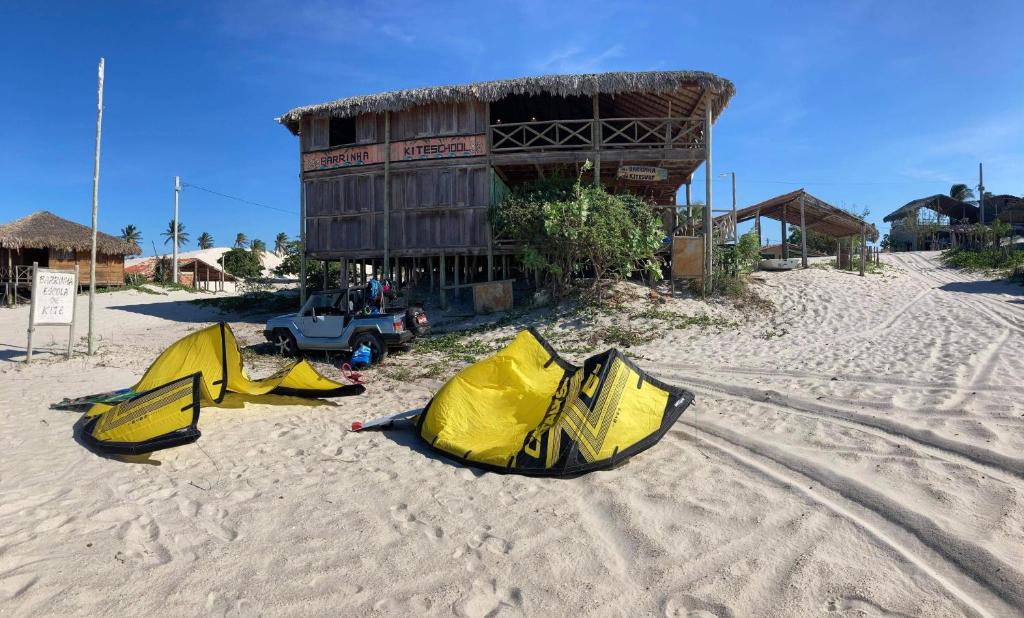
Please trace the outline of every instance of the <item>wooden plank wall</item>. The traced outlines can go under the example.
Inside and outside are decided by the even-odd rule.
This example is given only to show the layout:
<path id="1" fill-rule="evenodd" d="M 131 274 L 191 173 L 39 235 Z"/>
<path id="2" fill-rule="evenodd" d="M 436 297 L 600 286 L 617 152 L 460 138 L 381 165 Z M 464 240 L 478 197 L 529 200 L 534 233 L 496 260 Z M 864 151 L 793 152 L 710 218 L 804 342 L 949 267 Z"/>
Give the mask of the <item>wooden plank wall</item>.
<path id="1" fill-rule="evenodd" d="M 435 255 L 441 251 L 479 253 L 486 249 L 488 196 L 486 158 L 478 157 L 473 162 L 448 160 L 417 162 L 392 162 L 391 167 L 391 254 L 395 256 Z M 307 248 L 310 253 L 323 256 L 380 257 L 384 249 L 384 188 L 383 165 L 366 168 L 337 170 L 306 179 Z M 473 103 L 423 105 L 391 115 L 391 141 L 398 141 L 437 136 L 482 134 L 486 132 L 486 105 Z M 329 120 L 325 118 L 304 119 L 302 126 L 303 150 L 326 148 L 329 140 Z M 383 141 L 384 114 L 366 114 L 356 118 L 356 136 L 359 143 L 378 143 Z"/>
<path id="2" fill-rule="evenodd" d="M 391 246 L 393 256 L 436 254 L 439 249 L 476 252 L 487 247 L 487 166 L 483 161 L 475 165 L 453 165 L 449 162 L 440 162 L 427 167 L 403 168 L 395 164 L 391 176 Z M 319 254 L 369 255 L 383 252 L 383 170 L 367 173 L 348 173 L 307 181 L 307 244 L 309 252 Z"/>
<path id="3" fill-rule="evenodd" d="M 89 270 L 90 252 L 85 251 L 64 252 L 50 249 L 48 268 L 73 270 L 77 261 L 79 268 L 79 275 L 80 285 L 88 285 L 90 281 Z M 97 254 L 96 270 L 97 280 L 97 285 L 124 285 L 124 256 L 116 255 Z"/>
<path id="4" fill-rule="evenodd" d="M 391 113 L 391 141 L 397 141 L 438 136 L 482 134 L 486 132 L 487 121 L 485 104 L 477 102 L 461 103 L 440 103 L 418 106 L 405 111 Z M 330 148 L 330 121 L 328 116 L 304 118 L 301 124 L 301 141 L 303 152 Z M 356 144 L 382 143 L 384 135 L 384 113 L 372 113 L 356 116 Z"/>

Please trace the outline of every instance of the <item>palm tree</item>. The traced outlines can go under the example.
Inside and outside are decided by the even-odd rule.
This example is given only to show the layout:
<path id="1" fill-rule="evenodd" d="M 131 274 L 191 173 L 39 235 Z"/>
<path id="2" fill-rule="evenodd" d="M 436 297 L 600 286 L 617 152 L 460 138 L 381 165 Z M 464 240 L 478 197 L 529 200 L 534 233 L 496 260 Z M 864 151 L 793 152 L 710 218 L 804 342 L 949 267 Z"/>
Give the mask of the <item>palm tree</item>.
<path id="1" fill-rule="evenodd" d="M 234 248 L 245 248 L 246 244 L 247 244 L 248 240 L 247 236 L 243 233 L 239 232 L 236 236 L 234 244 Z"/>
<path id="2" fill-rule="evenodd" d="M 287 248 L 288 237 L 286 233 L 281 232 L 276 235 L 275 239 L 274 252 L 277 255 L 282 255 L 286 252 Z"/>
<path id="3" fill-rule="evenodd" d="M 266 246 L 265 242 L 259 239 L 253 239 L 250 244 L 250 247 L 253 252 L 260 254 L 264 253 L 266 250 Z"/>
<path id="4" fill-rule="evenodd" d="M 141 233 L 134 225 L 130 224 L 121 229 L 121 239 L 131 244 L 140 245 L 143 239 L 142 238 Z"/>
<path id="5" fill-rule="evenodd" d="M 973 190 L 966 184 L 959 183 L 951 186 L 949 193 L 950 197 L 959 201 L 966 201 L 975 197 Z"/>
<path id="6" fill-rule="evenodd" d="M 208 232 L 203 232 L 199 237 L 197 241 L 200 249 L 211 249 L 214 245 L 214 238 Z"/>
<path id="7" fill-rule="evenodd" d="M 189 236 L 185 229 L 185 225 L 179 221 L 178 223 L 177 238 L 177 244 L 179 248 L 184 244 L 187 244 L 189 240 Z M 165 237 L 165 244 L 171 242 L 174 237 L 174 223 L 173 218 L 168 224 L 167 230 L 166 230 L 160 234 Z"/>

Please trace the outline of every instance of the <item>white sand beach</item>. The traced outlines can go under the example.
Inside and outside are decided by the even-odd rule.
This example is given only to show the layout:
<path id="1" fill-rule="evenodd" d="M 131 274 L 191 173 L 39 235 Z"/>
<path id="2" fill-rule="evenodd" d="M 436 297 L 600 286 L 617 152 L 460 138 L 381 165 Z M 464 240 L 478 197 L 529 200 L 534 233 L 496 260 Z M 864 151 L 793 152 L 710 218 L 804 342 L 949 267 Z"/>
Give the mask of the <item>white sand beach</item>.
<path id="1" fill-rule="evenodd" d="M 696 392 L 696 402 L 661 442 L 619 468 L 570 479 L 540 479 L 482 472 L 437 457 L 407 428 L 349 433 L 351 422 L 422 407 L 442 382 L 428 377 L 402 383 L 371 370 L 367 393 L 324 404 L 291 398 L 234 409 L 204 409 L 199 442 L 155 453 L 142 464 L 96 456 L 71 435 L 79 414 L 48 409 L 58 400 L 132 385 L 165 345 L 219 318 L 218 312 L 179 301 L 193 297 L 180 291 L 161 297 L 128 291 L 99 295 L 100 354 L 63 361 L 64 330 L 40 328 L 35 362 L 23 365 L 27 307 L 0 311 L 0 611 L 14 616 L 131 615 L 686 616 L 1021 616 L 1024 606 L 1024 289 L 940 267 L 935 253 L 884 255 L 891 268 L 867 277 L 828 269 L 756 274 L 755 289 L 777 306 L 771 316 L 743 321 L 738 328 L 686 328 L 633 348 L 638 363 L 657 377 Z M 262 321 L 231 321 L 243 345 L 261 341 Z M 79 297 L 79 335 L 85 335 L 85 297 Z M 700 302 L 678 301 L 683 311 L 696 311 Z"/>

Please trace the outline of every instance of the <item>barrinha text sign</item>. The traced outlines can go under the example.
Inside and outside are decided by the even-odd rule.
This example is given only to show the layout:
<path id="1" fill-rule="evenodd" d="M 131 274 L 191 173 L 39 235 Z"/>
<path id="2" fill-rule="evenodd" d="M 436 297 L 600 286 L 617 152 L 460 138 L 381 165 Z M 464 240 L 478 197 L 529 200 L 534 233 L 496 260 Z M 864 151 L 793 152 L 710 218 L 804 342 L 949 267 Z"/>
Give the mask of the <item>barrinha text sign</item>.
<path id="1" fill-rule="evenodd" d="M 382 163 L 384 159 L 384 149 L 382 144 L 369 144 L 371 145 L 339 148 L 323 151 L 303 153 L 303 171 L 314 171 Z"/>
<path id="2" fill-rule="evenodd" d="M 485 135 L 475 135 L 448 137 L 439 137 L 391 143 L 391 162 L 403 161 L 481 156 L 486 155 L 486 142 Z"/>
<path id="3" fill-rule="evenodd" d="M 394 142 L 390 144 L 390 158 L 392 162 L 486 156 L 486 136 L 482 134 L 464 136 L 438 137 Z M 302 153 L 302 168 L 304 172 L 364 166 L 383 163 L 386 150 L 383 144 L 368 144 L 370 145 L 337 148 L 321 151 Z"/>
<path id="4" fill-rule="evenodd" d="M 652 166 L 632 165 L 627 165 L 618 167 L 617 177 L 624 180 L 653 182 L 666 180 L 668 177 L 668 170 L 664 168 Z"/>
<path id="5" fill-rule="evenodd" d="M 33 312 L 32 321 L 34 325 L 70 325 L 73 320 L 74 305 L 76 294 L 76 271 L 63 271 L 39 268 L 36 273 L 32 288 L 33 304 Z"/>

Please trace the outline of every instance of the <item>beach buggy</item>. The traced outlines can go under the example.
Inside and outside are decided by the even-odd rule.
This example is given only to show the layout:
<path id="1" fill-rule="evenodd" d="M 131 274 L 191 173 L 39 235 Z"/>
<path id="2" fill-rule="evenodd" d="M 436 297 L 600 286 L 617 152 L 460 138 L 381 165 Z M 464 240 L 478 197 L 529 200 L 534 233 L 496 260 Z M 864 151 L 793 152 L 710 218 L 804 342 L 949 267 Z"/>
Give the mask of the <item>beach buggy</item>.
<path id="1" fill-rule="evenodd" d="M 263 334 L 282 355 L 291 356 L 307 350 L 321 350 L 369 354 L 369 363 L 376 363 L 386 357 L 389 349 L 405 345 L 417 336 L 424 336 L 430 328 L 426 313 L 419 306 L 401 307 L 388 306 L 387 301 L 395 296 L 391 291 L 391 284 L 373 279 L 367 286 L 313 293 L 298 313 L 279 316 L 268 320 Z"/>

